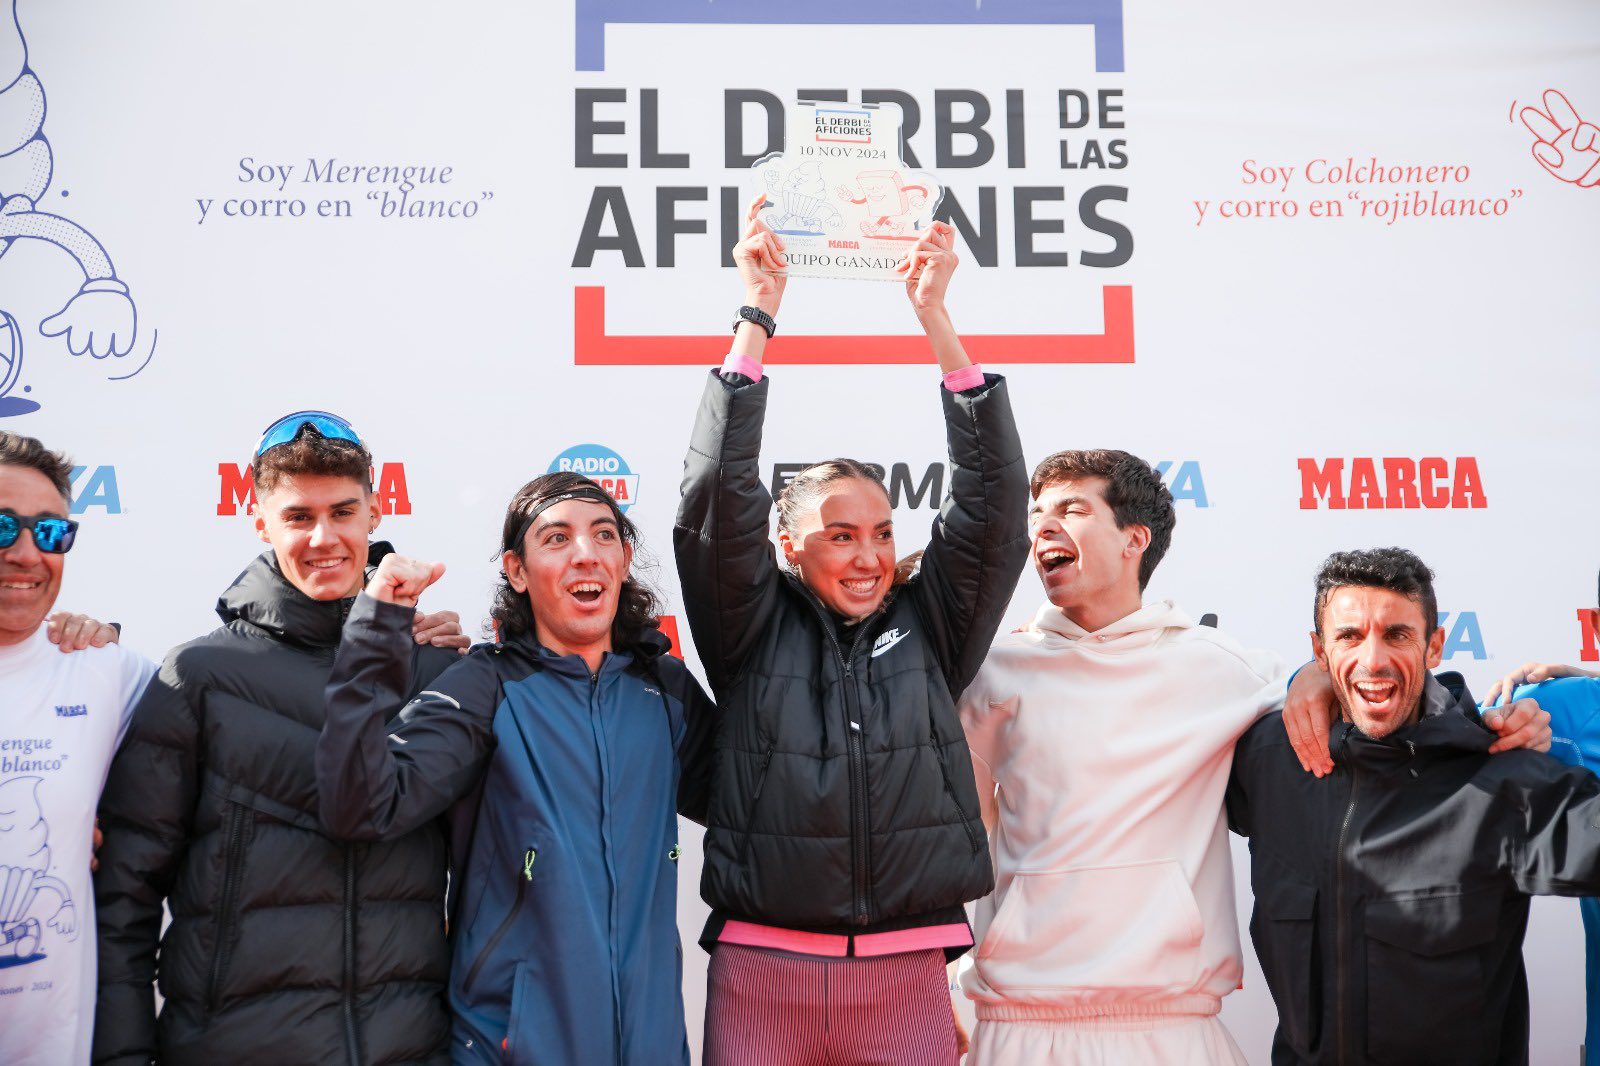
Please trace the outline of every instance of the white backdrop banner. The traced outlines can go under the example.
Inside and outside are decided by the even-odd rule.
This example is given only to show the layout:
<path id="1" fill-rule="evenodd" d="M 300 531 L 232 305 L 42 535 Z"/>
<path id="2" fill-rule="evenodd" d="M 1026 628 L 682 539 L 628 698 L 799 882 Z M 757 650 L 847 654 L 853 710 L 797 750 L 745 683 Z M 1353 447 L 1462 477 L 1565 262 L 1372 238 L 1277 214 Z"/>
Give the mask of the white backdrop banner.
<path id="1" fill-rule="evenodd" d="M 751 161 L 783 148 L 783 108 L 800 99 L 900 107 L 905 167 L 935 174 L 963 256 L 950 307 L 973 355 L 1009 377 L 1031 459 L 1063 447 L 1120 446 L 1160 465 L 1179 503 L 1176 543 L 1150 588 L 1253 645 L 1305 658 L 1314 569 L 1331 549 L 1401 543 L 1436 567 L 1448 662 L 1478 688 L 1527 659 L 1594 661 L 1600 652 L 1577 612 L 1595 603 L 1596 236 L 1600 227 L 1600 73 L 1600 9 L 1590 1 L 1352 3 L 1299 8 L 1257 0 L 1123 5 L 1119 0 L 550 0 L 118 4 L 105 0 L 0 0 L 0 427 L 36 435 L 77 458 L 74 510 L 84 522 L 62 603 L 125 622 L 127 641 L 152 656 L 213 626 L 215 598 L 255 552 L 243 466 L 262 426 L 302 406 L 345 413 L 372 442 L 386 535 L 404 551 L 451 565 L 431 604 L 485 617 L 501 510 L 517 485 L 550 468 L 590 472 L 628 503 L 657 558 L 656 582 L 676 610 L 668 533 L 702 367 L 721 361 L 740 290 L 728 259 Z M 844 453 L 884 467 L 897 509 L 902 553 L 919 546 L 946 483 L 935 370 L 898 285 L 811 280 L 792 283 L 770 358 L 775 386 L 765 461 L 775 486 L 801 463 Z M 1536 1062 L 1572 1062 L 1582 1033 L 1582 945 L 1575 903 L 1537 904 L 1528 941 Z M 1254 962 L 1223 1014 L 1253 1062 L 1266 1062 L 1275 1013 Z M 680 918 L 690 945 L 700 925 L 697 836 L 687 831 Z M 684 990 L 697 1046 L 705 957 L 689 947 Z M 906 195 L 863 169 L 853 197 Z M 1027 574 L 1007 624 L 1029 615 L 1041 592 Z"/>

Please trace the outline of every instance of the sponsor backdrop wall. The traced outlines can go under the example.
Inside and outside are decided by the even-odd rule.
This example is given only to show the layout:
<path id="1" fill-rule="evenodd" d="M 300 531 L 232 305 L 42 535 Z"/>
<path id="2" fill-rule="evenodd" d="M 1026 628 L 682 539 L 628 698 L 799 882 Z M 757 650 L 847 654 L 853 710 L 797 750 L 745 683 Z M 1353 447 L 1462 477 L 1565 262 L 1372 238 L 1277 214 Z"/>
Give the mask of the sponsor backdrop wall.
<path id="1" fill-rule="evenodd" d="M 1595 239 L 1600 219 L 1600 110 L 1600 10 L 1587 0 L 1322 5 L 1302 11 L 1260 1 L 1122 4 L 1119 0 L 811 0 L 573 0 L 237 4 L 0 0 L 0 427 L 37 435 L 76 456 L 75 509 L 84 524 L 63 603 L 125 622 L 127 642 L 154 656 L 213 625 L 213 600 L 255 551 L 240 471 L 262 426 L 300 406 L 342 411 L 371 439 L 386 517 L 380 534 L 451 569 L 427 603 L 483 618 L 501 507 L 522 481 L 564 463 L 595 472 L 631 507 L 660 563 L 655 580 L 676 609 L 669 536 L 681 458 L 705 366 L 720 360 L 740 290 L 727 260 L 749 161 L 780 146 L 782 103 L 804 97 L 901 104 L 907 162 L 940 176 L 963 259 L 950 304 L 975 353 L 1010 378 L 1030 459 L 1067 446 L 1121 446 L 1162 465 L 1179 504 L 1176 543 L 1149 591 L 1293 661 L 1307 656 L 1311 574 L 1329 550 L 1397 542 L 1437 568 L 1448 663 L 1478 688 L 1526 659 L 1596 660 L 1576 613 L 1595 599 Z M 919 546 L 945 482 L 936 383 L 901 290 L 886 284 L 795 281 L 782 312 L 765 461 L 775 483 L 797 463 L 843 453 L 881 464 L 890 476 L 903 551 Z M 1571 1062 L 1581 1035 L 1582 959 L 1577 906 L 1557 900 L 1536 906 L 1528 942 L 1536 1062 Z M 703 1005 L 697 834 L 686 825 L 681 909 L 692 1032 Z M 1224 1015 L 1253 1061 L 1266 1062 L 1274 1013 L 1254 962 Z M 1024 575 L 1010 622 L 1026 618 L 1039 596 L 1033 574 Z"/>

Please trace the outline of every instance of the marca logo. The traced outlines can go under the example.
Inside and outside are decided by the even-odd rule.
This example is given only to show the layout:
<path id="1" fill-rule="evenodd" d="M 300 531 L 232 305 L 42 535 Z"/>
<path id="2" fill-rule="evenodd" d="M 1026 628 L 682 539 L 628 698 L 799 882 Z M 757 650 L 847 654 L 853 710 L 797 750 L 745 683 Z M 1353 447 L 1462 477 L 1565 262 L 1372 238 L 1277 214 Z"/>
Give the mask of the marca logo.
<path id="1" fill-rule="evenodd" d="M 71 490 L 70 515 L 81 515 L 96 506 L 108 514 L 122 514 L 122 509 L 115 468 L 111 466 L 73 466 L 70 476 Z"/>
<path id="2" fill-rule="evenodd" d="M 1488 657 L 1480 623 L 1476 611 L 1463 611 L 1453 615 L 1449 612 L 1439 611 L 1439 626 L 1445 630 L 1442 659 L 1449 660 L 1460 654 L 1469 654 L 1473 660 L 1484 660 Z"/>
<path id="3" fill-rule="evenodd" d="M 1155 469 L 1167 484 L 1175 503 L 1191 502 L 1198 508 L 1206 508 L 1210 506 L 1199 462 L 1189 460 L 1178 462 L 1163 460 L 1155 463 Z"/>
<path id="4" fill-rule="evenodd" d="M 80 704 L 73 705 L 56 705 L 55 710 L 56 716 L 65 718 L 83 716 L 87 715 L 88 709 L 86 705 Z"/>
<path id="5" fill-rule="evenodd" d="M 1593 609 L 1579 608 L 1576 612 L 1579 624 L 1581 646 L 1580 661 L 1591 662 L 1600 661 L 1600 636 L 1597 636 L 1596 621 L 1596 613 Z"/>
<path id="6" fill-rule="evenodd" d="M 548 468 L 548 472 L 574 472 L 587 477 L 599 484 L 616 502 L 624 514 L 637 500 L 639 488 L 639 476 L 633 473 L 619 454 L 603 445 L 588 443 L 570 447 L 555 458 Z"/>
<path id="7" fill-rule="evenodd" d="M 1330 509 L 1402 509 L 1485 508 L 1487 504 L 1476 458 L 1459 456 L 1453 461 L 1438 457 L 1421 458 L 1387 457 L 1381 459 L 1357 458 L 1298 459 L 1302 483 L 1301 509 L 1317 509 L 1320 499 Z"/>
<path id="8" fill-rule="evenodd" d="M 249 466 L 224 462 L 217 465 L 219 480 L 219 500 L 216 512 L 218 516 L 233 516 L 252 507 L 256 502 Z M 384 464 L 368 472 L 383 515 L 411 515 L 412 509 L 403 461 Z"/>
<path id="9" fill-rule="evenodd" d="M 890 26 L 908 24 L 980 26 L 985 25 L 1087 25 L 1093 27 L 1097 72 L 1121 72 L 1124 68 L 1122 0 L 987 0 L 924 0 L 912 5 L 899 0 L 811 0 L 803 4 L 776 4 L 765 0 L 595 0 L 576 0 L 575 68 L 580 71 L 604 71 L 606 26 L 620 24 L 804 25 L 809 26 Z M 799 38 L 812 43 L 836 39 L 809 35 Z"/>
<path id="10" fill-rule="evenodd" d="M 947 473 L 946 464 L 937 462 L 915 468 L 908 462 L 895 462 L 886 468 L 880 463 L 865 463 L 886 486 L 893 509 L 930 507 L 937 508 L 942 502 Z M 789 462 L 774 464 L 769 482 L 769 490 L 774 497 L 801 471 L 814 464 Z"/>

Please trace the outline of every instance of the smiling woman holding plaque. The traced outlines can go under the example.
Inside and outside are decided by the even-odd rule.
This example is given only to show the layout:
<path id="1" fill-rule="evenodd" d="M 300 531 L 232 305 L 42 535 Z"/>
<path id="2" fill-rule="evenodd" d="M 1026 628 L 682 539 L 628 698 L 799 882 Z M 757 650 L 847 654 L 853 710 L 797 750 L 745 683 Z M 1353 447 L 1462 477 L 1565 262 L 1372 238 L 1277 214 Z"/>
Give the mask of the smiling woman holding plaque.
<path id="1" fill-rule="evenodd" d="M 758 197 L 734 254 L 745 288 L 731 354 L 707 383 L 687 460 L 674 540 L 688 617 L 706 673 L 723 709 L 701 891 L 713 910 L 701 942 L 711 952 L 705 1046 L 707 1065 L 810 1062 L 954 1063 L 964 1042 L 948 996 L 944 965 L 973 944 L 963 904 L 989 892 L 993 878 L 969 757 L 953 701 L 977 670 L 1006 608 L 1027 553 L 1027 478 L 1004 380 L 969 362 L 944 306 L 956 260 L 951 227 L 936 222 L 909 244 L 898 271 L 945 380 L 941 394 L 950 452 L 951 487 L 919 566 L 897 565 L 890 500 L 872 467 L 841 458 L 803 469 L 777 497 L 779 558 L 768 536 L 773 501 L 758 472 L 768 382 L 760 361 L 785 289 L 785 243 L 763 221 Z"/>

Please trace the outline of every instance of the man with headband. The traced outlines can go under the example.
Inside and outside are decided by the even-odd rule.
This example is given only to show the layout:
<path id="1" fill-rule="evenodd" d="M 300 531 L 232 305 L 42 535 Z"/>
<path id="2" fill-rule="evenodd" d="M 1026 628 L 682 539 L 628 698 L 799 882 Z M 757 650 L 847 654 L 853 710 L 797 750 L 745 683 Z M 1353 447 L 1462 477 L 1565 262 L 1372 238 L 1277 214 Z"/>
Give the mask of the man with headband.
<path id="1" fill-rule="evenodd" d="M 372 457 L 348 421 L 323 412 L 298 412 L 267 428 L 252 460 L 254 529 L 269 546 L 224 592 L 217 606 L 224 626 L 171 652 L 134 712 L 126 742 L 113 763 L 100 808 L 105 839 L 95 882 L 100 942 L 99 994 L 94 1036 L 95 1062 L 174 1066 L 228 1063 L 445 1063 L 448 1029 L 443 993 L 449 961 L 442 927 L 444 828 L 431 824 L 382 845 L 356 846 L 329 840 L 318 823 L 314 755 L 327 681 L 344 622 L 367 574 L 391 548 L 368 541 L 381 516 L 369 482 Z M 430 640 L 435 619 L 405 633 L 407 659 L 419 689 L 460 656 Z M 465 644 L 451 614 L 439 642 Z M 158 959 L 164 1006 L 157 1020 L 153 987 Z M 163 901 L 173 920 L 161 936 Z"/>
<path id="2" fill-rule="evenodd" d="M 415 696 L 406 635 L 418 596 L 443 573 L 443 565 L 391 557 L 381 563 L 350 615 L 329 687 L 327 717 L 316 754 L 322 818 L 330 834 L 380 846 L 448 812 L 450 828 L 453 1054 L 455 1063 L 540 1062 L 622 1066 L 688 1065 L 676 907 L 677 810 L 702 822 L 715 710 L 656 627 L 656 598 L 632 573 L 638 531 L 598 484 L 564 471 L 535 478 L 512 497 L 501 529 L 501 579 L 490 611 L 499 642 L 480 646 Z"/>

